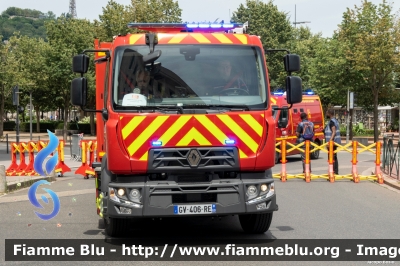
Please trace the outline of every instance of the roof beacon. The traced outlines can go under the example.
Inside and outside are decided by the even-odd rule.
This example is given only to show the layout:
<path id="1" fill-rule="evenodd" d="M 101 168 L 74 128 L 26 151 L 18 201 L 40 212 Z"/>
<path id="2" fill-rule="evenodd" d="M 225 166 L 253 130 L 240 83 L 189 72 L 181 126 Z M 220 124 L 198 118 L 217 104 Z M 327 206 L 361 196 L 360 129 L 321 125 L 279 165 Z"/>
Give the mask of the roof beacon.
<path id="1" fill-rule="evenodd" d="M 217 32 L 240 33 L 242 34 L 247 32 L 248 23 L 243 24 L 241 23 L 226 23 L 223 22 L 219 23 L 129 23 L 128 26 L 130 28 L 136 28 L 142 30 L 162 33 L 162 32 L 166 33 L 179 32 L 197 32 L 208 33 Z"/>

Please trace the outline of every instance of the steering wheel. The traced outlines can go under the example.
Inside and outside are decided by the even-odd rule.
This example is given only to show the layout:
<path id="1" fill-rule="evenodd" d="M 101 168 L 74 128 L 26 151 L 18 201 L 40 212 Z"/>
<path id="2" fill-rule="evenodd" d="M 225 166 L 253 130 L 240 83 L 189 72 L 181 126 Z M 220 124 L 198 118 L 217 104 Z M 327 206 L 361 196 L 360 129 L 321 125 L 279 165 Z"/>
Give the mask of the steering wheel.
<path id="1" fill-rule="evenodd" d="M 225 96 L 234 95 L 250 95 L 248 91 L 244 89 L 238 88 L 229 88 L 225 89 L 222 89 L 219 93 L 218 91 L 218 95 L 227 95 Z M 231 94 L 227 94 L 230 92 L 231 92 Z"/>

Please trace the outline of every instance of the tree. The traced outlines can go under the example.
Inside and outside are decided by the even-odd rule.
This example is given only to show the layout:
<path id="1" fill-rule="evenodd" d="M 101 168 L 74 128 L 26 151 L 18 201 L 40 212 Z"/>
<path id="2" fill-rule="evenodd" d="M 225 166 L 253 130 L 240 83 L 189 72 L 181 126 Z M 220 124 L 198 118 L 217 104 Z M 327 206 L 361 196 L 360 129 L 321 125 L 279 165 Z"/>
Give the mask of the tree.
<path id="1" fill-rule="evenodd" d="M 348 64 L 347 71 L 356 83 L 351 85 L 353 85 L 354 92 L 366 96 L 359 99 L 364 107 L 373 106 L 374 114 L 374 142 L 378 140 L 378 104 L 393 104 L 394 98 L 393 99 L 394 80 L 396 73 L 400 73 L 400 59 L 398 51 L 400 40 L 400 24 L 398 18 L 391 13 L 392 7 L 387 4 L 385 0 L 380 4 L 376 5 L 366 0 L 364 0 L 361 6 L 355 6 L 354 10 L 349 9 L 344 13 L 343 18 L 338 35 L 338 39 L 344 46 L 344 54 Z"/>
<path id="2" fill-rule="evenodd" d="M 128 33 L 130 29 L 126 26 L 130 22 L 128 11 L 129 13 L 128 7 L 117 3 L 113 0 L 110 0 L 105 8 L 103 6 L 103 13 L 99 17 L 99 21 L 95 20 L 96 33 L 96 37 L 104 41 L 112 41 L 113 36 L 120 35 L 118 34 L 124 35 Z"/>
<path id="3" fill-rule="evenodd" d="M 51 100 L 48 84 L 48 76 L 46 58 L 49 48 L 49 44 L 42 39 L 31 38 L 17 34 L 10 38 L 10 44 L 14 47 L 13 52 L 13 57 L 18 65 L 18 69 L 14 74 L 17 79 L 21 94 L 20 95 L 21 104 L 29 104 L 30 92 L 32 95 L 32 102 L 36 112 L 36 131 L 40 133 L 40 110 L 46 107 Z"/>
<path id="4" fill-rule="evenodd" d="M 17 59 L 18 57 L 15 52 L 17 48 L 16 45 L 10 42 L 5 43 L 1 42 L 0 45 L 0 96 L 1 100 L 0 105 L 0 135 L 3 135 L 3 121 L 4 111 L 8 110 L 12 110 L 11 95 L 12 89 L 18 82 L 18 75 L 15 73 L 18 73 L 19 67 Z"/>
<path id="5" fill-rule="evenodd" d="M 319 53 L 322 46 L 322 44 L 325 40 L 321 35 L 321 33 L 315 34 L 311 33 L 310 28 L 306 27 L 300 27 L 293 30 L 293 38 L 287 45 L 291 52 L 299 55 L 301 59 L 301 70 L 295 74 L 298 75 L 302 78 L 302 84 L 304 88 L 311 88 L 317 91 L 318 87 L 314 86 L 313 79 L 312 66 L 314 61 L 317 57 L 317 53 Z M 283 72 L 284 76 L 282 78 L 287 75 Z"/>
<path id="6" fill-rule="evenodd" d="M 248 21 L 249 23 L 249 33 L 260 36 L 262 42 L 265 48 L 286 48 L 289 41 L 293 39 L 293 28 L 290 23 L 286 13 L 279 11 L 276 5 L 274 5 L 272 0 L 267 3 L 265 3 L 255 0 L 246 0 L 246 5 L 241 4 L 237 10 L 233 12 L 232 21 L 244 23 Z M 286 74 L 283 70 L 283 63 L 282 61 L 283 55 L 278 53 L 279 54 L 267 54 L 269 73 L 269 77 L 271 80 L 271 85 L 272 87 L 284 85 L 284 77 Z"/>
<path id="7" fill-rule="evenodd" d="M 66 15 L 62 15 L 55 20 L 46 21 L 47 34 L 51 48 L 49 54 L 47 64 L 51 72 L 49 76 L 49 81 L 52 91 L 56 92 L 57 94 L 54 99 L 55 101 L 60 102 L 64 112 L 64 139 L 66 139 L 68 115 L 68 111 L 70 107 L 70 96 L 71 80 L 77 76 L 72 71 L 72 59 L 74 55 L 81 53 L 88 48 L 93 47 L 94 33 L 94 26 L 87 20 L 66 18 L 68 17 Z M 93 81 L 93 71 L 85 76 L 90 79 L 88 81 Z M 93 92 L 94 82 L 89 82 L 89 83 Z"/>
<path id="8" fill-rule="evenodd" d="M 94 22 L 96 30 L 96 37 L 103 41 L 112 41 L 113 36 L 120 35 L 125 35 L 128 33 L 135 33 L 137 29 L 131 29 L 127 27 L 127 24 L 131 22 L 143 22 L 141 23 L 150 22 L 166 22 L 170 23 L 175 22 L 181 22 L 181 10 L 177 1 L 171 0 L 131 0 L 131 5 L 126 6 L 116 3 L 114 0 L 110 0 L 105 8 L 103 8 L 103 14 L 99 16 L 99 21 L 95 20 Z"/>

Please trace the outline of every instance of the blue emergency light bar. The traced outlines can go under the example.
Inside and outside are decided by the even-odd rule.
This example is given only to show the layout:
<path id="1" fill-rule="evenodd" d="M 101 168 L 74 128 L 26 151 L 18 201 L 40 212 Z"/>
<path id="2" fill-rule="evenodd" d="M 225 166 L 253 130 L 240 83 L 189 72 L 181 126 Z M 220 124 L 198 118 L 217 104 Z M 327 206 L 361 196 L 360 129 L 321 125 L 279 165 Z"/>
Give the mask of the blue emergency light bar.
<path id="1" fill-rule="evenodd" d="M 230 145 L 231 145 L 235 144 L 235 140 L 230 139 L 226 139 L 228 140 L 225 140 L 225 144 Z"/>
<path id="2" fill-rule="evenodd" d="M 303 94 L 304 95 L 315 95 L 316 94 L 312 89 L 308 89 L 304 91 Z"/>
<path id="3" fill-rule="evenodd" d="M 152 146 L 162 146 L 162 141 L 153 141 L 152 144 Z"/>
<path id="4" fill-rule="evenodd" d="M 219 29 L 223 31 L 231 29 L 239 28 L 243 27 L 243 23 L 129 23 L 128 26 L 130 28 L 137 28 L 143 30 L 167 30 L 184 31 L 203 30 L 215 30 Z"/>
<path id="5" fill-rule="evenodd" d="M 276 96 L 281 96 L 285 94 L 284 90 L 282 89 L 278 89 L 273 92 L 271 93 Z"/>

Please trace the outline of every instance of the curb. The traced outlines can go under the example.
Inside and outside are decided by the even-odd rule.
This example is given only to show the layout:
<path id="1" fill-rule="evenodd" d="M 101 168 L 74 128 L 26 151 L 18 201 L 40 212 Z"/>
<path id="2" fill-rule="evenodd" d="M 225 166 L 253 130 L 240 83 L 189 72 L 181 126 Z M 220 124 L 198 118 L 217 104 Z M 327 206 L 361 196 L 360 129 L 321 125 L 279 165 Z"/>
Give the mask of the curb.
<path id="1" fill-rule="evenodd" d="M 49 182 L 53 182 L 57 180 L 56 177 L 49 176 L 47 177 L 40 177 L 34 178 L 27 180 L 22 181 L 17 183 L 7 184 L 7 192 L 5 193 L 10 193 L 10 192 L 24 188 L 30 187 L 32 184 L 40 180 L 45 180 Z"/>
<path id="2" fill-rule="evenodd" d="M 396 180 L 390 177 L 385 174 L 384 175 L 384 184 L 385 184 L 393 188 L 400 190 L 400 180 Z"/>

